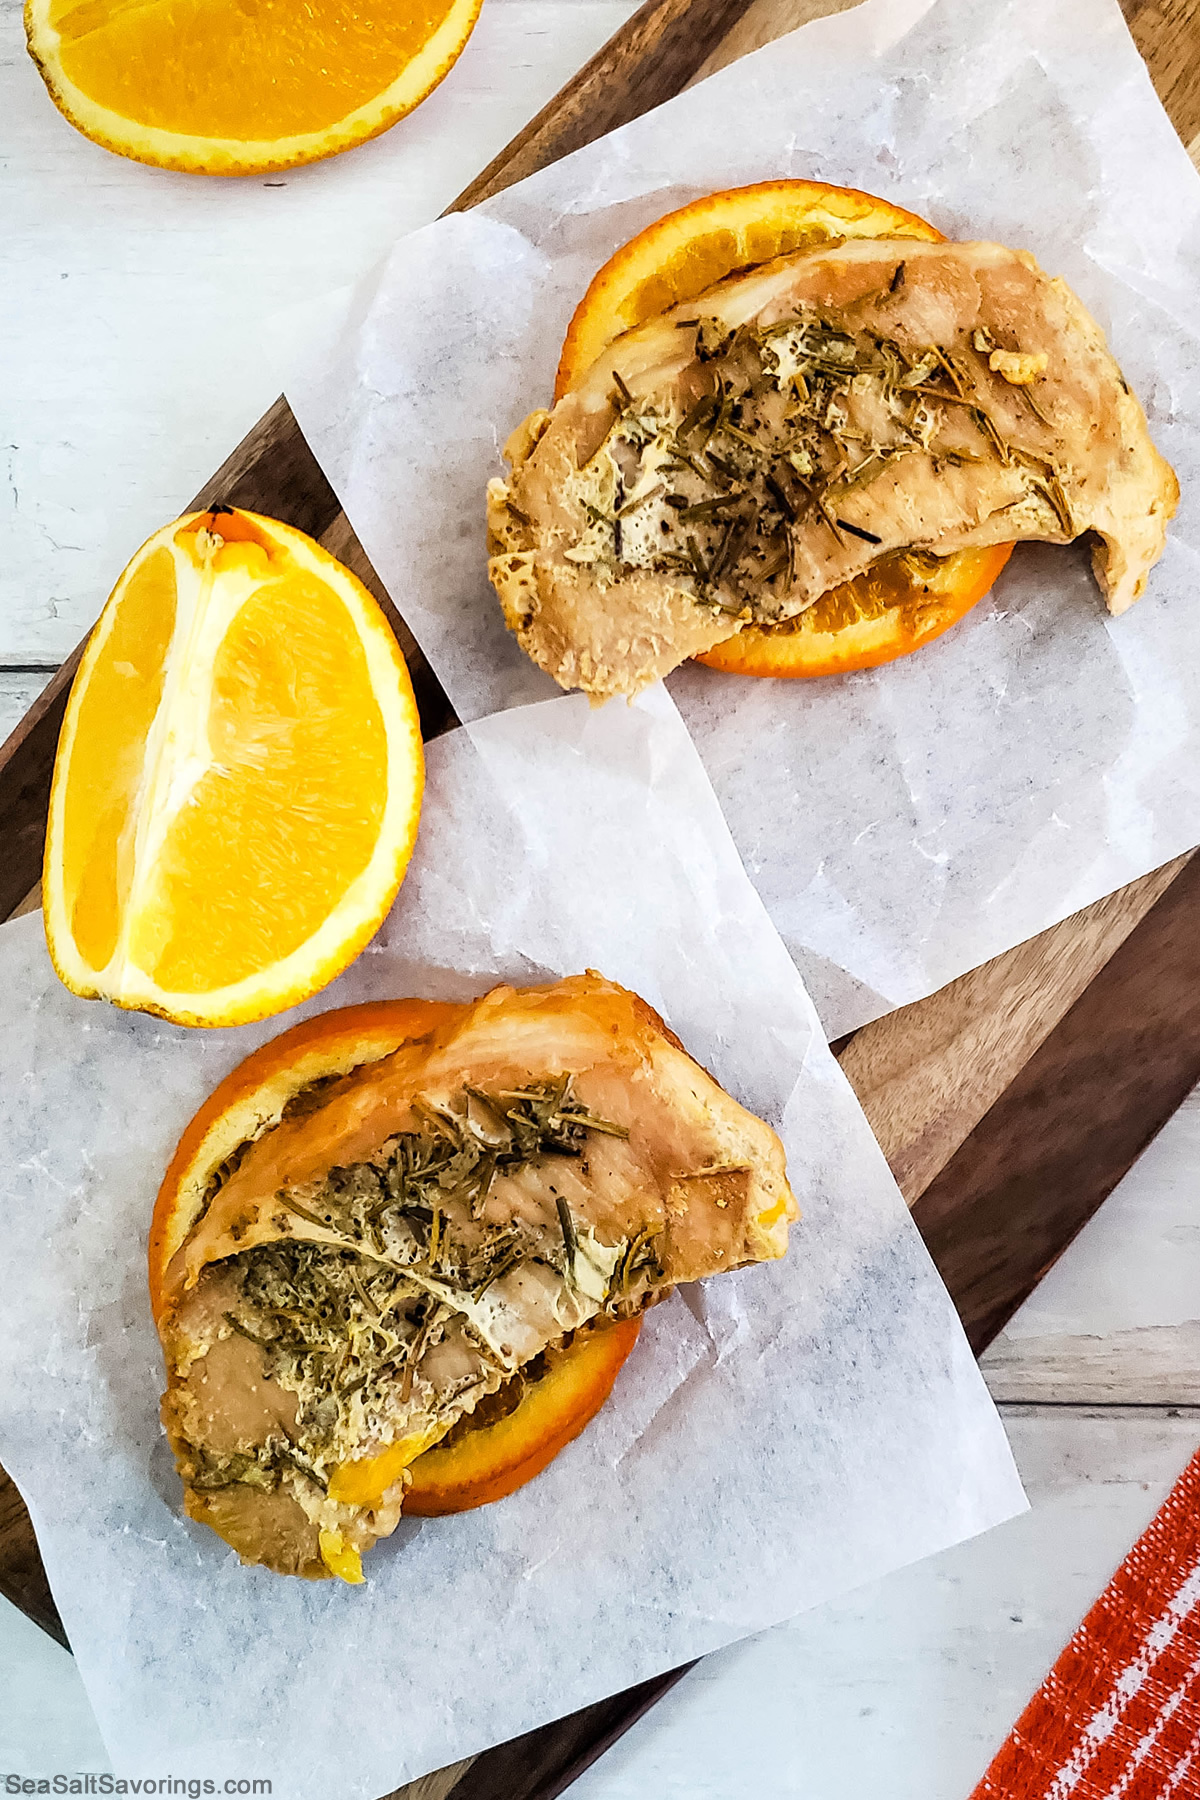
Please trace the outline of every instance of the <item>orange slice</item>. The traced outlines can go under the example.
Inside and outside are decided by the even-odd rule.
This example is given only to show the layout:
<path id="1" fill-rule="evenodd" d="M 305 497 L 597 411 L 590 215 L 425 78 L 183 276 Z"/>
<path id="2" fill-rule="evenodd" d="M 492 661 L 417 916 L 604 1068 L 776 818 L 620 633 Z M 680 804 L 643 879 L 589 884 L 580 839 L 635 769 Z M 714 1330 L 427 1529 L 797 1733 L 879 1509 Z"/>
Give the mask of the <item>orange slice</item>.
<path id="1" fill-rule="evenodd" d="M 789 621 L 770 627 L 745 626 L 739 634 L 694 659 L 710 668 L 741 675 L 798 678 L 843 673 L 878 666 L 914 651 L 946 631 L 987 594 L 1010 557 L 1014 545 L 1008 544 L 962 552 L 944 559 L 895 557 L 883 561 L 863 575 L 826 592 L 813 606 Z"/>
<path id="2" fill-rule="evenodd" d="M 943 242 L 943 234 L 921 217 L 859 191 L 799 180 L 782 180 L 712 194 L 663 217 L 618 250 L 592 280 L 568 327 L 556 380 L 555 401 L 562 398 L 618 336 L 675 305 L 694 298 L 728 275 L 779 256 L 849 238 L 906 237 Z M 749 627 L 696 660 L 711 668 L 753 676 L 810 677 L 876 666 L 911 652 L 949 628 L 990 589 L 1014 548 L 1009 544 L 939 559 L 888 559 L 852 582 L 830 591 L 800 617 L 775 628 Z"/>
<path id="3" fill-rule="evenodd" d="M 409 1466 L 413 1475 L 403 1510 L 427 1516 L 460 1511 L 503 1497 L 536 1476 L 589 1423 L 604 1403 L 639 1334 L 641 1317 L 614 1323 L 598 1322 L 576 1333 L 568 1348 L 545 1353 L 543 1372 L 521 1376 L 518 1404 L 498 1417 L 515 1384 L 485 1401 L 475 1415 L 460 1421 L 434 1450 L 407 1438 L 374 1456 L 345 1463 L 333 1472 L 330 1497 L 362 1505 L 376 1504 Z M 451 1003 L 402 998 L 341 1008 L 304 1020 L 253 1052 L 215 1088 L 186 1127 L 160 1185 L 150 1228 L 147 1261 L 152 1315 L 161 1331 L 171 1310 L 168 1269 L 203 1210 L 213 1174 L 245 1143 L 279 1122 L 298 1092 L 376 1060 L 446 1024 L 464 1008 Z M 353 1553 L 331 1537 L 321 1548 L 326 1565 L 347 1579 L 356 1579 Z"/>
<path id="4" fill-rule="evenodd" d="M 697 295 L 732 273 L 796 251 L 814 249 L 841 238 L 897 236 L 944 242 L 941 232 L 916 215 L 859 191 L 799 180 L 779 180 L 711 194 L 661 218 L 616 251 L 591 282 L 569 325 L 553 393 L 556 401 L 577 384 L 599 355 L 622 333 Z"/>
<path id="5" fill-rule="evenodd" d="M 419 1040 L 464 1009 L 452 1003 L 404 999 L 372 1002 L 332 1010 L 302 1021 L 263 1045 L 232 1070 L 203 1103 L 186 1128 L 165 1173 L 155 1203 L 148 1243 L 148 1267 L 152 1312 L 161 1327 L 167 1310 L 166 1277 L 168 1266 L 202 1212 L 212 1176 L 242 1145 L 278 1123 L 295 1095 L 319 1081 L 342 1075 L 391 1054 L 404 1043 Z"/>
<path id="6" fill-rule="evenodd" d="M 52 786 L 43 883 L 46 936 L 55 967 L 70 990 L 195 1026 L 230 1025 L 268 1016 L 309 996 L 344 969 L 379 927 L 403 878 L 415 841 L 423 783 L 420 723 L 404 659 L 379 607 L 354 576 L 304 534 L 256 515 L 225 509 L 177 520 L 147 540 L 124 571 L 91 637 L 68 701 Z"/>
<path id="7" fill-rule="evenodd" d="M 436 1516 L 468 1510 L 507 1496 L 539 1474 L 567 1444 L 579 1435 L 604 1404 L 639 1334 L 641 1317 L 610 1324 L 597 1324 L 577 1334 L 568 1349 L 545 1353 L 546 1370 L 538 1379 L 523 1378 L 523 1394 L 513 1411 L 489 1423 L 477 1424 L 473 1415 L 461 1420 L 442 1441 L 409 1464 L 412 1481 L 404 1496 L 405 1514 Z"/>
<path id="8" fill-rule="evenodd" d="M 283 169 L 344 151 L 387 129 L 428 95 L 456 61 L 478 17 L 482 0 L 406 0 L 399 6 L 372 0 L 308 0 L 299 8 L 268 0 L 261 7 L 242 0 L 26 0 L 27 43 L 57 107 L 88 138 L 119 154 L 158 166 L 204 174 L 243 175 Z"/>

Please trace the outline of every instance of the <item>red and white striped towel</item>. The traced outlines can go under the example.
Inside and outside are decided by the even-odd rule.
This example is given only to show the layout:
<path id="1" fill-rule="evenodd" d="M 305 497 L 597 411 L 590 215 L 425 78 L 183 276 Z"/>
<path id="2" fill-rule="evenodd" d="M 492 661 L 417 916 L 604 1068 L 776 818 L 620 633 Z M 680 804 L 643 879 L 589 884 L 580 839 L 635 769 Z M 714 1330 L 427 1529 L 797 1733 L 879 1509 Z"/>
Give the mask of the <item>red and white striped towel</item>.
<path id="1" fill-rule="evenodd" d="M 975 1791 L 972 1800 L 1200 1800 L 1200 1452 L 1068 1644 Z"/>

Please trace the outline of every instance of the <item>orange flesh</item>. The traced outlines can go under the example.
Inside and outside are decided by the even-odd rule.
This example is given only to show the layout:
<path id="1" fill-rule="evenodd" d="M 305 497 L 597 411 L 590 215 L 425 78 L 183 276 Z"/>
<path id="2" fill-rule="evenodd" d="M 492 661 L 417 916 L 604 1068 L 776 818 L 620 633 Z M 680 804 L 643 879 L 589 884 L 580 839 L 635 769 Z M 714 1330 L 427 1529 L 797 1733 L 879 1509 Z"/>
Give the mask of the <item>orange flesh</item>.
<path id="1" fill-rule="evenodd" d="M 338 974 L 376 929 L 400 883 L 415 839 L 424 776 L 420 722 L 403 658 L 376 601 L 319 545 L 275 521 L 220 508 L 162 528 L 134 557 L 112 594 L 75 679 L 56 759 L 43 885 L 48 944 L 63 982 L 85 998 L 99 995 L 193 1025 L 230 1024 L 284 1009 Z"/>
<path id="2" fill-rule="evenodd" d="M 224 640 L 214 667 L 208 729 L 218 768 L 204 776 L 171 829 L 159 865 L 160 892 L 144 933 L 130 941 L 133 957 L 162 987 L 177 992 L 203 992 L 237 980 L 303 944 L 365 869 L 377 840 L 386 794 L 377 774 L 387 757 L 381 712 L 371 692 L 366 660 L 337 595 L 307 574 L 294 573 L 284 582 L 266 582 L 243 608 Z M 246 845 L 254 845 L 254 882 L 245 882 Z M 149 933 L 162 920 L 170 930 L 156 943 Z M 338 702 L 348 691 L 357 695 L 353 711 Z M 196 870 L 205 870 L 203 888 L 194 881 Z"/>
<path id="3" fill-rule="evenodd" d="M 69 0 L 51 9 L 50 21 L 65 40 L 59 56 L 64 74 L 100 106 L 148 126 L 191 135 L 254 141 L 283 139 L 333 126 L 389 88 L 452 10 L 452 0 L 407 0 L 400 6 L 365 6 L 346 0 L 308 0 L 300 10 L 276 0 L 233 6 L 226 0 L 153 0 L 133 7 L 124 0 Z"/>
<path id="4" fill-rule="evenodd" d="M 435 1445 L 411 1463 L 412 1485 L 405 1491 L 404 1513 L 435 1517 L 471 1509 L 509 1495 L 539 1474 L 568 1443 L 578 1436 L 603 1405 L 640 1332 L 641 1318 L 597 1325 L 581 1333 L 541 1379 L 531 1383 L 514 1411 L 493 1423 L 463 1432 L 448 1446 Z"/>
<path id="5" fill-rule="evenodd" d="M 554 395 L 559 401 L 620 334 L 700 294 L 735 271 L 844 237 L 911 237 L 944 242 L 943 234 L 918 216 L 858 191 L 802 181 L 778 181 L 710 195 L 659 220 L 618 250 L 592 281 L 571 322 L 563 348 Z M 1008 544 L 949 556 L 930 577 L 914 577 L 899 557 L 886 560 L 852 581 L 828 592 L 800 616 L 774 627 L 749 627 L 695 660 L 712 669 L 755 677 L 805 678 L 875 667 L 907 654 L 945 632 L 989 591 L 1015 547 Z"/>

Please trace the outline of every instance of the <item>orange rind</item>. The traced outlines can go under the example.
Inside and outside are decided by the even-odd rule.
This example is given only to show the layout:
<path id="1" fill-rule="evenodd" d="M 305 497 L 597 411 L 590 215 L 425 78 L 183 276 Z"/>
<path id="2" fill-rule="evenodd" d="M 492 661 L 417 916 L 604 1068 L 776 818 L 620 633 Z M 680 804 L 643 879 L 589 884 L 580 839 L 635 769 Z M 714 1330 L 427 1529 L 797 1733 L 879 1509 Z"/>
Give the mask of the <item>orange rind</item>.
<path id="1" fill-rule="evenodd" d="M 411 1480 L 404 1497 L 405 1514 L 437 1516 L 469 1510 L 507 1496 L 534 1478 L 586 1427 L 607 1400 L 619 1372 L 635 1344 L 642 1322 L 639 1318 L 593 1325 L 577 1333 L 568 1348 L 544 1353 L 545 1371 L 537 1378 L 521 1375 L 522 1394 L 514 1410 L 488 1423 L 477 1423 L 471 1415 L 460 1421 L 443 1440 L 409 1464 Z"/>
<path id="2" fill-rule="evenodd" d="M 732 674 L 793 679 L 846 673 L 883 665 L 922 647 L 955 625 L 992 587 L 1015 546 L 1008 544 L 963 552 L 944 559 L 896 557 L 821 596 L 815 604 L 784 624 L 768 628 L 751 626 L 695 659 L 710 668 Z"/>

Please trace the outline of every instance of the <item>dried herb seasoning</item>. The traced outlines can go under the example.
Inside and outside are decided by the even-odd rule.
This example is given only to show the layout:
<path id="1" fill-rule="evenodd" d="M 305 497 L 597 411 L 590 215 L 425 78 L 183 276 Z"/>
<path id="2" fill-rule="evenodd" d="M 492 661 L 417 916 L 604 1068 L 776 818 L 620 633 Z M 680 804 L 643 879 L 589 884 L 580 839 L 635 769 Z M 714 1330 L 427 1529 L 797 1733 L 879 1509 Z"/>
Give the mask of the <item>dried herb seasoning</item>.
<path id="1" fill-rule="evenodd" d="M 1002 348 L 982 326 L 960 346 L 929 344 L 913 348 L 858 323 L 863 301 L 835 314 L 809 307 L 761 328 L 752 322 L 733 330 L 714 318 L 691 321 L 703 389 L 690 397 L 677 417 L 670 402 L 635 395 L 615 370 L 616 418 L 602 448 L 619 472 L 612 507 L 583 504 L 597 535 L 567 555 L 592 565 L 602 583 L 635 568 L 668 575 L 701 602 L 743 619 L 771 623 L 787 615 L 799 536 L 820 522 L 844 545 L 849 537 L 875 547 L 884 539 L 840 510 L 845 496 L 863 494 L 908 455 L 931 455 L 935 472 L 996 459 L 1022 474 L 1028 493 L 1052 510 L 1065 533 L 1073 526 L 1060 472 L 1048 458 L 1007 440 L 988 407 L 986 389 L 994 374 L 989 359 Z M 879 304 L 905 285 L 905 262 L 900 261 L 885 286 L 863 300 Z M 1040 424 L 1049 422 L 1027 384 L 1017 389 Z M 856 428 L 864 416 L 880 421 L 875 429 Z M 954 413 L 952 441 L 939 443 Z M 855 397 L 871 402 L 851 411 Z"/>
<path id="2" fill-rule="evenodd" d="M 221 1458 L 190 1450 L 191 1484 L 202 1491 L 241 1482 L 270 1489 L 288 1472 L 325 1487 L 324 1468 L 351 1406 L 368 1419 L 410 1399 L 416 1369 L 445 1326 L 520 1263 L 539 1261 L 553 1268 L 571 1286 L 577 1285 L 577 1259 L 588 1256 L 565 1199 L 556 1198 L 560 1237 L 527 1222 L 488 1223 L 480 1217 L 494 1178 L 547 1158 L 580 1159 L 593 1135 L 627 1138 L 627 1127 L 595 1114 L 573 1095 L 570 1074 L 504 1091 L 465 1086 L 446 1104 L 421 1095 L 413 1102 L 418 1124 L 390 1138 L 371 1161 L 334 1168 L 302 1198 L 287 1190 L 276 1196 L 283 1208 L 322 1233 L 321 1241 L 287 1238 L 242 1251 L 227 1261 L 235 1280 L 236 1302 L 223 1312 L 226 1324 L 260 1351 L 266 1376 L 298 1397 L 296 1438 L 274 1437 L 255 1454 Z M 629 1293 L 631 1274 L 655 1269 L 652 1241 L 642 1234 L 632 1261 L 628 1244 L 610 1253 L 615 1267 L 604 1294 L 619 1304 Z"/>

